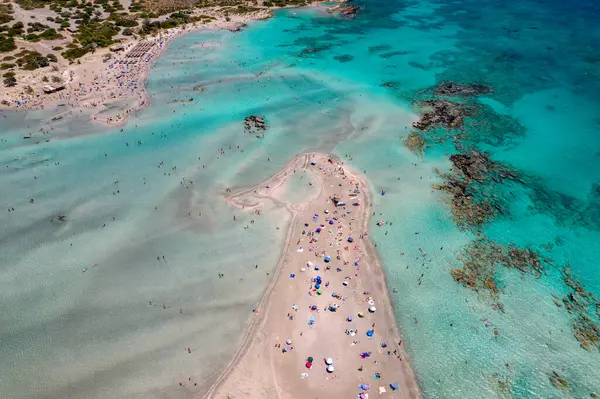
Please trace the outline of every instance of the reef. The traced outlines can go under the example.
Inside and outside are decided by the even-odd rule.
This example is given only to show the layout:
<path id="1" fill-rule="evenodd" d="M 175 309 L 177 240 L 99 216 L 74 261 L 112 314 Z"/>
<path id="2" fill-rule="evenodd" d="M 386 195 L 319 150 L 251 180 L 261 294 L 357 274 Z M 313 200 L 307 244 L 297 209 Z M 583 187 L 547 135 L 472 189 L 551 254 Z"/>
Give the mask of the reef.
<path id="1" fill-rule="evenodd" d="M 500 292 L 495 276 L 498 266 L 516 269 L 525 274 L 530 274 L 538 278 L 542 276 L 544 270 L 541 259 L 537 252 L 529 248 L 520 248 L 513 244 L 501 245 L 481 237 L 466 245 L 458 259 L 462 261 L 462 268 L 452 269 L 451 274 L 455 281 L 477 292 L 488 292 L 495 301 L 499 298 Z M 501 304 L 497 303 L 498 309 L 503 310 Z"/>
<path id="2" fill-rule="evenodd" d="M 348 19 L 352 19 L 356 17 L 356 13 L 361 8 L 357 6 L 346 5 L 340 8 L 340 14 L 343 18 Z"/>
<path id="3" fill-rule="evenodd" d="M 338 61 L 343 63 L 352 61 L 354 58 L 354 56 L 347 54 L 343 55 L 334 56 L 334 59 Z"/>
<path id="4" fill-rule="evenodd" d="M 557 388 L 562 390 L 565 389 L 569 389 L 569 384 L 558 372 L 553 370 L 549 377 L 550 382 Z"/>
<path id="5" fill-rule="evenodd" d="M 565 226 L 583 227 L 595 231 L 600 231 L 600 182 L 592 184 L 587 196 L 583 199 L 548 188 L 544 180 L 532 176 L 528 178 L 528 186 L 531 190 L 530 197 L 536 210 L 541 213 L 549 214 L 556 220 L 558 224 Z"/>
<path id="6" fill-rule="evenodd" d="M 473 115 L 474 113 L 472 108 L 458 103 L 446 100 L 426 100 L 421 102 L 418 104 L 426 109 L 422 114 L 419 120 L 413 123 L 414 128 L 424 131 L 436 127 L 443 127 L 449 129 L 456 129 L 463 126 L 465 117 Z"/>
<path id="7" fill-rule="evenodd" d="M 575 315 L 572 325 L 573 336 L 580 342 L 581 348 L 590 351 L 595 348 L 600 349 L 600 327 L 594 322 L 593 318 L 599 319 L 598 309 L 600 308 L 600 300 L 592 293 L 584 289 L 582 285 L 573 278 L 571 269 L 567 267 L 563 271 L 563 281 L 572 291 L 564 297 L 562 302 L 569 313 Z"/>
<path id="8" fill-rule="evenodd" d="M 485 85 L 479 84 L 460 84 L 453 82 L 447 81 L 439 84 L 434 90 L 434 94 L 438 96 L 476 96 L 493 93 L 491 87 Z"/>
<path id="9" fill-rule="evenodd" d="M 425 141 L 423 137 L 415 132 L 411 132 L 408 136 L 404 141 L 404 145 L 412 152 L 417 155 L 423 156 L 425 148 Z"/>
<path id="10" fill-rule="evenodd" d="M 518 176 L 516 172 L 506 166 L 491 160 L 488 153 L 484 153 L 474 150 L 464 153 L 451 155 L 450 160 L 453 165 L 451 173 L 438 173 L 443 180 L 443 184 L 431 186 L 450 195 L 450 210 L 457 225 L 462 228 L 479 228 L 492 218 L 498 215 L 507 213 L 503 206 L 503 200 L 499 194 L 494 194 L 495 185 L 503 183 L 506 179 L 517 180 Z"/>
<path id="11" fill-rule="evenodd" d="M 244 128 L 246 133 L 255 133 L 261 131 L 265 131 L 267 128 L 264 117 L 253 115 L 248 115 L 244 120 Z"/>

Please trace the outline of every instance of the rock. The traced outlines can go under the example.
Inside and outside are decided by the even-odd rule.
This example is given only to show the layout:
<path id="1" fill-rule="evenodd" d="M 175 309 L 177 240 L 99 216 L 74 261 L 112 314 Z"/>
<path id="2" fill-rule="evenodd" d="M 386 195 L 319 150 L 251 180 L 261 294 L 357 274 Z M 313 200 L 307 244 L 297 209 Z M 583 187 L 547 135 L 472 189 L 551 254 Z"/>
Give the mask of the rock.
<path id="1" fill-rule="evenodd" d="M 415 132 L 411 132 L 408 136 L 404 141 L 404 145 L 412 152 L 418 155 L 424 155 L 425 141 L 423 137 Z"/>
<path id="2" fill-rule="evenodd" d="M 244 128 L 247 133 L 253 133 L 259 131 L 265 131 L 267 128 L 266 123 L 264 117 L 254 115 L 250 115 L 245 118 L 244 123 Z"/>
<path id="3" fill-rule="evenodd" d="M 556 388 L 561 389 L 566 389 L 570 388 L 568 383 L 558 372 L 554 371 L 549 375 L 549 378 L 551 382 Z"/>
<path id="4" fill-rule="evenodd" d="M 340 8 L 340 15 L 345 18 L 350 19 L 355 18 L 357 11 L 361 8 L 357 6 L 345 5 L 344 6 Z"/>
<path id="5" fill-rule="evenodd" d="M 423 131 L 435 127 L 441 126 L 450 129 L 454 129 L 462 127 L 464 121 L 464 117 L 472 115 L 472 110 L 460 104 L 446 100 L 427 100 L 420 103 L 420 106 L 430 109 L 422 114 L 420 119 L 413 123 L 413 127 Z"/>
<path id="6" fill-rule="evenodd" d="M 453 82 L 441 82 L 434 90 L 434 94 L 438 96 L 475 96 L 487 94 L 491 94 L 492 90 L 489 86 L 487 86 L 480 84 L 467 84 L 463 85 Z"/>

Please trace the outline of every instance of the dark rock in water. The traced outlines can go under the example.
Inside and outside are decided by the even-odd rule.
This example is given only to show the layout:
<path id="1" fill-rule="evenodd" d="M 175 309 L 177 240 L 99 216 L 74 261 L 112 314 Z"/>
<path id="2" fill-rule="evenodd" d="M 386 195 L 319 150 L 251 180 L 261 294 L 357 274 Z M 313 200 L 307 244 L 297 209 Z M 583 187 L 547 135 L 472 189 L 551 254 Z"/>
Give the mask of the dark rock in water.
<path id="1" fill-rule="evenodd" d="M 420 102 L 420 105 L 429 108 L 429 109 L 422 114 L 420 120 L 413 123 L 413 127 L 414 127 L 420 130 L 427 130 L 433 127 L 440 126 L 450 129 L 460 128 L 464 122 L 464 117 L 472 115 L 473 111 L 469 108 L 455 102 L 444 100 L 428 100 Z"/>
<path id="2" fill-rule="evenodd" d="M 264 131 L 267 129 L 264 117 L 254 115 L 250 115 L 245 118 L 244 123 L 244 128 L 247 133 L 253 133 L 259 131 Z"/>
<path id="3" fill-rule="evenodd" d="M 501 266 L 509 268 L 516 268 L 525 274 L 533 274 L 539 278 L 542 272 L 542 267 L 540 263 L 538 254 L 531 249 L 518 247 L 513 244 L 506 245 L 504 246 L 480 237 L 466 246 L 459 258 L 462 262 L 462 268 L 452 269 L 451 274 L 455 281 L 466 287 L 478 292 L 486 292 L 490 294 L 495 301 L 499 298 L 500 292 L 496 282 L 497 268 Z M 515 253 L 519 253 L 523 256 L 514 256 Z"/>
<path id="4" fill-rule="evenodd" d="M 554 371 L 548 376 L 550 381 L 556 388 L 561 389 L 566 389 L 570 388 L 568 383 L 558 372 Z"/>
<path id="5" fill-rule="evenodd" d="M 596 348 L 600 349 L 600 327 L 593 322 L 592 318 L 600 316 L 598 309 L 600 305 L 599 299 L 592 293 L 584 289 L 582 285 L 573 277 L 571 269 L 567 267 L 563 271 L 563 280 L 566 286 L 573 290 L 563 298 L 563 303 L 567 311 L 577 317 L 572 322 L 572 329 L 574 337 L 580 342 L 580 347 L 586 350 L 590 351 Z"/>
<path id="6" fill-rule="evenodd" d="M 600 348 L 600 328 L 587 316 L 583 314 L 578 315 L 578 319 L 573 322 L 573 332 L 575 337 L 580 343 L 581 348 L 590 351 L 596 348 Z"/>
<path id="7" fill-rule="evenodd" d="M 355 18 L 357 11 L 361 8 L 357 6 L 355 6 L 347 5 L 340 8 L 340 15 L 345 18 L 350 19 Z"/>
<path id="8" fill-rule="evenodd" d="M 443 185 L 434 185 L 433 188 L 443 191 L 450 195 L 450 207 L 454 220 L 458 226 L 478 229 L 490 219 L 495 216 L 505 213 L 497 196 L 488 194 L 495 192 L 494 186 L 503 183 L 505 179 L 516 180 L 519 176 L 507 167 L 491 160 L 488 154 L 473 150 L 469 152 L 458 154 L 453 154 L 450 158 L 453 165 L 453 173 L 440 174 L 444 181 Z"/>
<path id="9" fill-rule="evenodd" d="M 351 61 L 354 59 L 354 56 L 346 54 L 344 55 L 339 55 L 334 57 L 334 59 L 338 61 L 343 63 Z"/>
<path id="10" fill-rule="evenodd" d="M 423 137 L 415 132 L 411 132 L 408 136 L 404 141 L 404 145 L 412 152 L 417 155 L 424 155 L 425 141 Z"/>
<path id="11" fill-rule="evenodd" d="M 467 84 L 463 85 L 453 82 L 441 82 L 434 90 L 434 94 L 440 96 L 438 95 L 455 96 L 475 96 L 487 94 L 491 93 L 493 91 L 490 87 L 480 84 Z"/>

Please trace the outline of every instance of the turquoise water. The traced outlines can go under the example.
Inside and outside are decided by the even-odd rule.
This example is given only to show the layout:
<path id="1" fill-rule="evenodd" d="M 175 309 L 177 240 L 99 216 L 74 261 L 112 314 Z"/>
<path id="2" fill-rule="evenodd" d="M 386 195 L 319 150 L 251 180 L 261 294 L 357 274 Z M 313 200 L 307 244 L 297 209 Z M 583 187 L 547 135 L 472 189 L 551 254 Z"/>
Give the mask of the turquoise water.
<path id="1" fill-rule="evenodd" d="M 315 8 L 281 11 L 271 20 L 252 23 L 244 32 L 198 32 L 177 39 L 153 69 L 148 82 L 152 103 L 120 130 L 91 125 L 81 113 L 50 123 L 54 111 L 4 114 L 0 146 L 2 204 L 0 240 L 0 358 L 10 366 L 0 368 L 0 396 L 11 398 L 190 397 L 204 389 L 207 380 L 230 359 L 275 266 L 288 218 L 282 207 L 268 203 L 263 216 L 244 214 L 223 202 L 224 190 L 254 184 L 273 174 L 297 153 L 311 149 L 335 153 L 367 176 L 373 188 L 376 220 L 393 222 L 370 233 L 381 254 L 403 339 L 426 398 L 512 397 L 517 398 L 581 398 L 600 393 L 599 349 L 582 350 L 571 329 L 577 315 L 554 304 L 572 291 L 563 282 L 562 270 L 567 265 L 586 290 L 600 295 L 600 229 L 599 104 L 597 4 L 583 2 L 459 1 L 365 2 L 356 20 L 346 21 Z M 502 198 L 504 212 L 477 230 L 460 228 L 453 222 L 446 195 L 430 187 L 442 181 L 434 169 L 450 171 L 449 154 L 476 147 L 519 171 L 522 181 L 489 187 Z M 463 100 L 482 105 L 481 114 L 467 121 L 463 131 L 427 133 L 425 156 L 414 155 L 402 145 L 420 111 L 413 101 L 431 96 L 426 90 L 443 80 L 485 83 L 494 89 L 485 97 Z M 479 234 L 498 244 L 532 248 L 550 260 L 541 277 L 498 266 L 494 274 L 504 312 L 498 310 L 486 291 L 475 292 L 455 282 L 449 271 L 462 265 L 464 249 Z M 243 118 L 250 114 L 265 115 L 269 127 L 263 139 L 244 133 Z M 284 199 L 300 201 L 304 182 L 294 180 L 285 188 Z M 570 388 L 559 390 L 549 381 L 554 370 L 567 380 Z M 440 142 L 433 137 L 462 135 Z M 598 325 L 592 306 L 587 314 Z"/>

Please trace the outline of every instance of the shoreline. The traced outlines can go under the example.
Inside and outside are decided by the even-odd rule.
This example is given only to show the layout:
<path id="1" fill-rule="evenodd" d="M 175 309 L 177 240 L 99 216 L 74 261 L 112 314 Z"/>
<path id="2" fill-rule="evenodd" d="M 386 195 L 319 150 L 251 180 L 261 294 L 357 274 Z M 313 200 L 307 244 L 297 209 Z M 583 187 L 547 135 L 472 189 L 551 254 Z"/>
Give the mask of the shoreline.
<path id="1" fill-rule="evenodd" d="M 151 69 L 159 57 L 164 54 L 173 40 L 183 35 L 203 30 L 222 29 L 238 31 L 249 22 L 270 19 L 277 8 L 265 8 L 242 15 L 232 15 L 228 21 L 216 12 L 215 19 L 201 25 L 194 23 L 174 28 L 150 37 L 133 39 L 123 43 L 125 50 L 118 54 L 110 52 L 106 47 L 81 58 L 79 64 L 62 65 L 62 70 L 55 73 L 68 76 L 68 80 L 63 82 L 65 89 L 51 94 L 40 93 L 28 95 L 24 95 L 16 90 L 5 90 L 0 99 L 7 101 L 10 105 L 0 104 L 0 110 L 21 111 L 34 111 L 68 104 L 69 110 L 59 110 L 58 115 L 89 109 L 95 110 L 88 116 L 92 122 L 114 127 L 124 125 L 131 116 L 148 106 L 152 98 L 147 89 L 147 82 Z M 141 42 L 153 42 L 153 50 L 135 60 L 126 58 L 127 52 Z M 108 106 L 122 100 L 126 103 L 107 116 L 100 115 Z M 43 70 L 34 70 L 26 78 L 40 80 L 49 71 Z M 119 67 L 132 60 L 136 64 L 130 72 L 128 63 L 124 73 Z M 111 55 L 108 66 L 103 58 Z M 120 74 L 127 75 L 125 79 L 120 80 Z"/>
<path id="2" fill-rule="evenodd" d="M 228 364 L 219 373 L 202 398 L 222 398 L 249 397 L 247 392 L 252 392 L 250 397 L 295 397 L 300 392 L 315 396 L 314 387 L 308 389 L 302 386 L 294 387 L 294 395 L 287 395 L 277 382 L 277 374 L 284 379 L 284 385 L 293 386 L 299 381 L 298 374 L 290 372 L 289 365 L 273 367 L 275 361 L 274 356 L 282 356 L 273 351 L 271 343 L 266 343 L 266 338 L 277 330 L 276 326 L 283 325 L 284 321 L 273 322 L 274 314 L 280 306 L 282 287 L 285 294 L 294 291 L 283 287 L 288 281 L 285 277 L 290 268 L 291 244 L 294 231 L 300 227 L 300 217 L 306 217 L 306 211 L 318 203 L 322 203 L 328 194 L 322 180 L 319 193 L 308 202 L 300 205 L 287 203 L 285 206 L 291 216 L 286 236 L 273 277 L 257 306 L 254 318 L 250 322 L 237 350 Z M 357 229 L 366 233 L 357 241 L 364 246 L 367 261 L 363 273 L 369 274 L 369 279 L 364 285 L 374 288 L 371 292 L 382 295 L 377 297 L 378 332 L 383 318 L 384 330 L 395 343 L 388 346 L 395 348 L 401 359 L 400 364 L 394 363 L 393 370 L 399 374 L 401 383 L 399 391 L 391 391 L 388 386 L 386 397 L 421 398 L 421 391 L 407 355 L 402 344 L 402 336 L 397 325 L 385 279 L 385 274 L 376 250 L 368 238 L 368 227 L 372 202 L 372 193 L 366 180 L 347 167 L 338 157 L 309 152 L 305 152 L 296 156 L 281 170 L 271 177 L 254 186 L 228 195 L 225 200 L 233 205 L 246 205 L 236 200 L 248 196 L 258 199 L 278 201 L 274 195 L 280 187 L 284 186 L 291 171 L 295 172 L 301 162 L 300 171 L 306 171 L 316 167 L 310 165 L 309 158 L 318 160 L 317 166 L 330 159 L 343 170 L 342 174 L 351 181 L 357 181 L 363 189 L 361 198 L 363 202 L 361 222 Z M 269 395 L 254 389 L 244 392 L 243 381 L 260 381 L 265 379 L 274 386 Z M 271 352 L 269 359 L 261 359 L 271 363 L 270 374 L 267 367 L 256 368 L 256 355 L 264 354 L 267 349 Z M 259 202 L 245 209 L 254 209 L 261 206 Z M 319 173 L 312 170 L 313 174 L 319 178 Z M 392 370 L 388 367 L 386 374 Z M 293 294 L 300 296 L 299 291 Z"/>

